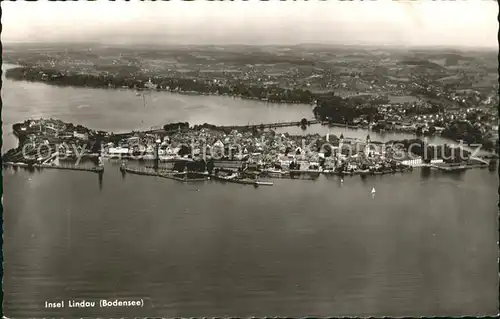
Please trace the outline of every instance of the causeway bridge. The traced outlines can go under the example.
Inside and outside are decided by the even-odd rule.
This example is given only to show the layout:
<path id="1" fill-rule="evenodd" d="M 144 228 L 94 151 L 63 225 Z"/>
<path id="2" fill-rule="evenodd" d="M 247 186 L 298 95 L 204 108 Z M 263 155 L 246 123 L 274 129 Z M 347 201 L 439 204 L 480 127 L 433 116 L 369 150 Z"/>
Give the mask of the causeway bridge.
<path id="1" fill-rule="evenodd" d="M 288 122 L 280 122 L 268 123 L 254 124 L 240 125 L 220 126 L 216 126 L 216 128 L 223 129 L 245 129 L 258 128 L 256 129 L 265 128 L 263 129 L 270 128 L 276 128 L 285 127 L 300 126 L 302 121 L 290 121 Z M 133 132 L 119 133 L 113 135 L 119 137 L 124 137 L 131 136 L 135 133 L 146 133 L 153 134 L 172 133 L 178 131 L 176 130 L 165 131 L 162 126 L 152 126 L 149 130 Z M 321 123 L 321 121 L 316 119 L 308 119 L 308 125 L 317 124 Z"/>
<path id="2" fill-rule="evenodd" d="M 260 128 L 277 128 L 282 127 L 299 126 L 301 125 L 301 121 L 291 121 L 289 122 L 279 122 L 271 123 L 263 124 L 265 123 L 259 124 L 238 125 L 228 126 L 221 126 L 221 128 L 239 129 Z M 311 119 L 313 120 L 308 120 L 308 125 L 316 124 L 321 123 L 321 121 L 316 119 Z"/>

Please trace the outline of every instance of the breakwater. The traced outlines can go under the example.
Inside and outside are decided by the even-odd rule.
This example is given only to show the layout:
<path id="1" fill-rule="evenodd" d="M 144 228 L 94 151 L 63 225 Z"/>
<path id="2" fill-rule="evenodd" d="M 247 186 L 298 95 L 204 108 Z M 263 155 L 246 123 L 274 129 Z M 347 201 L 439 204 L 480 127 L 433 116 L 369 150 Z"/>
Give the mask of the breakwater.
<path id="1" fill-rule="evenodd" d="M 168 172 L 168 173 L 145 168 L 132 168 L 124 166 L 121 166 L 120 169 L 123 174 L 128 173 L 138 175 L 158 177 L 170 179 L 175 180 L 181 182 L 198 182 L 205 181 L 211 179 L 219 181 L 224 182 L 239 184 L 259 186 L 273 186 L 273 182 L 255 180 L 244 178 L 231 178 L 220 176 L 215 174 L 192 172 Z"/>
<path id="2" fill-rule="evenodd" d="M 169 172 L 155 171 L 154 169 L 142 168 L 133 168 L 124 166 L 120 166 L 120 171 L 123 173 L 128 173 L 138 175 L 158 177 L 169 179 L 181 182 L 195 182 L 204 181 L 208 179 L 209 175 L 202 173 L 180 172 L 179 173 Z"/>
<path id="3" fill-rule="evenodd" d="M 53 169 L 64 170 L 81 171 L 85 171 L 89 172 L 102 173 L 105 169 L 101 166 L 92 167 L 66 166 L 46 164 L 39 164 L 37 163 L 31 164 L 19 162 L 5 162 L 4 164 L 3 162 L 3 167 L 22 168 L 30 168 Z"/>

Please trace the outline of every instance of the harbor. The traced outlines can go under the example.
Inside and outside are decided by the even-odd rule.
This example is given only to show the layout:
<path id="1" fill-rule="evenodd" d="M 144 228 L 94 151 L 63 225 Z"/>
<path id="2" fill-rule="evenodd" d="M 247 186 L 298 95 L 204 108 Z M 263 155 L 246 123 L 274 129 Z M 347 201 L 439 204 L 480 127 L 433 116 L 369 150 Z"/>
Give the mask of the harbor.
<path id="1" fill-rule="evenodd" d="M 181 182 L 202 182 L 208 179 L 210 177 L 206 174 L 195 173 L 181 172 L 174 172 L 156 171 L 152 169 L 144 167 L 142 168 L 133 168 L 122 165 L 119 170 L 124 174 L 126 173 L 131 174 L 147 176 L 159 177 L 173 180 Z"/>
<path id="2" fill-rule="evenodd" d="M 428 168 L 445 172 L 460 172 L 471 169 L 482 168 L 496 169 L 498 156 L 491 154 L 487 157 L 479 157 L 464 149 L 456 146 L 427 144 L 419 139 L 383 142 L 372 142 L 369 134 L 363 139 L 325 134 L 292 135 L 285 133 L 276 133 L 271 127 L 278 125 L 309 125 L 308 121 L 263 124 L 259 127 L 233 126 L 220 127 L 208 124 L 191 126 L 187 123 L 173 123 L 165 125 L 163 131 L 151 132 L 136 132 L 131 135 L 118 135 L 90 129 L 55 119 L 37 119 L 14 124 L 12 129 L 19 140 L 18 147 L 10 150 L 2 156 L 4 167 L 44 168 L 103 173 L 103 160 L 116 160 L 124 162 L 120 169 L 125 173 L 153 176 L 184 182 L 197 182 L 212 179 L 225 182 L 260 186 L 275 185 L 268 180 L 277 179 L 316 180 L 320 175 L 357 176 L 389 175 L 399 173 L 409 173 L 415 168 Z M 87 164 L 83 165 L 79 163 L 83 158 Z M 226 176 L 225 172 L 232 173 Z"/>
<path id="3" fill-rule="evenodd" d="M 254 179 L 242 178 L 236 174 L 229 175 L 211 174 L 207 172 L 200 173 L 192 172 L 182 172 L 172 171 L 168 172 L 164 171 L 156 171 L 153 169 L 145 167 L 141 168 L 131 168 L 121 164 L 120 170 L 123 174 L 127 173 L 131 174 L 158 177 L 170 179 L 185 183 L 190 182 L 203 182 L 211 179 L 218 181 L 238 184 L 258 186 L 273 186 L 273 183 L 268 181 L 261 181 Z"/>

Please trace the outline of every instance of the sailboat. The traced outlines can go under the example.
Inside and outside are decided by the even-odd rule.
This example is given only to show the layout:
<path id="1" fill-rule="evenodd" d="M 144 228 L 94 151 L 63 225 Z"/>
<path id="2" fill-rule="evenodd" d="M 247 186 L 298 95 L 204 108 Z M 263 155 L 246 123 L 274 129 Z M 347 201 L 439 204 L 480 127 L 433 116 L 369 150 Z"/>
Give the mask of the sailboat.
<path id="1" fill-rule="evenodd" d="M 60 166 L 59 156 L 57 155 L 54 160 L 53 159 L 52 165 L 58 167 Z"/>
<path id="2" fill-rule="evenodd" d="M 371 191 L 371 193 L 372 195 L 376 193 L 376 191 L 374 187 L 373 187 Z"/>

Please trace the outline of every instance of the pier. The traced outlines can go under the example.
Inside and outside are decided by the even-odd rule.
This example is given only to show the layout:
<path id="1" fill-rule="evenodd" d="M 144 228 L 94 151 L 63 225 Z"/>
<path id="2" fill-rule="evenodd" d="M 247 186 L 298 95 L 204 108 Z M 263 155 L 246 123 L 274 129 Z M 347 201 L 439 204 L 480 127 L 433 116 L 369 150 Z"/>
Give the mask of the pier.
<path id="1" fill-rule="evenodd" d="M 237 184 L 252 185 L 255 187 L 262 186 L 273 186 L 274 184 L 273 182 L 265 181 L 260 181 L 257 179 L 242 178 L 232 177 L 223 177 L 218 175 L 214 175 L 212 174 L 209 176 L 215 180 L 217 180 L 223 182 L 233 183 Z"/>
<path id="2" fill-rule="evenodd" d="M 146 168 L 142 169 L 138 168 L 132 168 L 123 166 L 119 168 L 122 173 L 128 173 L 138 175 L 158 177 L 169 179 L 181 182 L 201 182 L 207 180 L 210 175 L 202 173 L 178 172 L 170 172 L 156 171 L 152 169 L 148 169 Z M 199 178 L 188 178 L 188 174 L 194 174 Z M 179 177 L 179 175 L 182 176 L 184 177 Z"/>
<path id="3" fill-rule="evenodd" d="M 420 158 L 416 159 L 412 159 L 403 161 L 401 163 L 408 166 L 415 167 L 423 167 L 428 166 L 423 162 L 424 161 Z"/>
<path id="4" fill-rule="evenodd" d="M 32 168 L 54 169 L 64 170 L 83 171 L 101 173 L 105 170 L 103 166 L 90 167 L 76 166 L 55 165 L 47 164 L 44 163 L 40 164 L 34 163 L 36 164 L 21 163 L 7 162 L 3 164 L 4 167 L 23 168 L 27 168 L 34 167 Z"/>
<path id="5" fill-rule="evenodd" d="M 85 171 L 90 172 L 101 173 L 105 170 L 102 166 L 90 167 L 68 166 L 63 166 L 59 165 L 59 166 L 47 164 L 33 164 L 33 167 L 52 169 L 68 170 L 79 171 Z"/>

